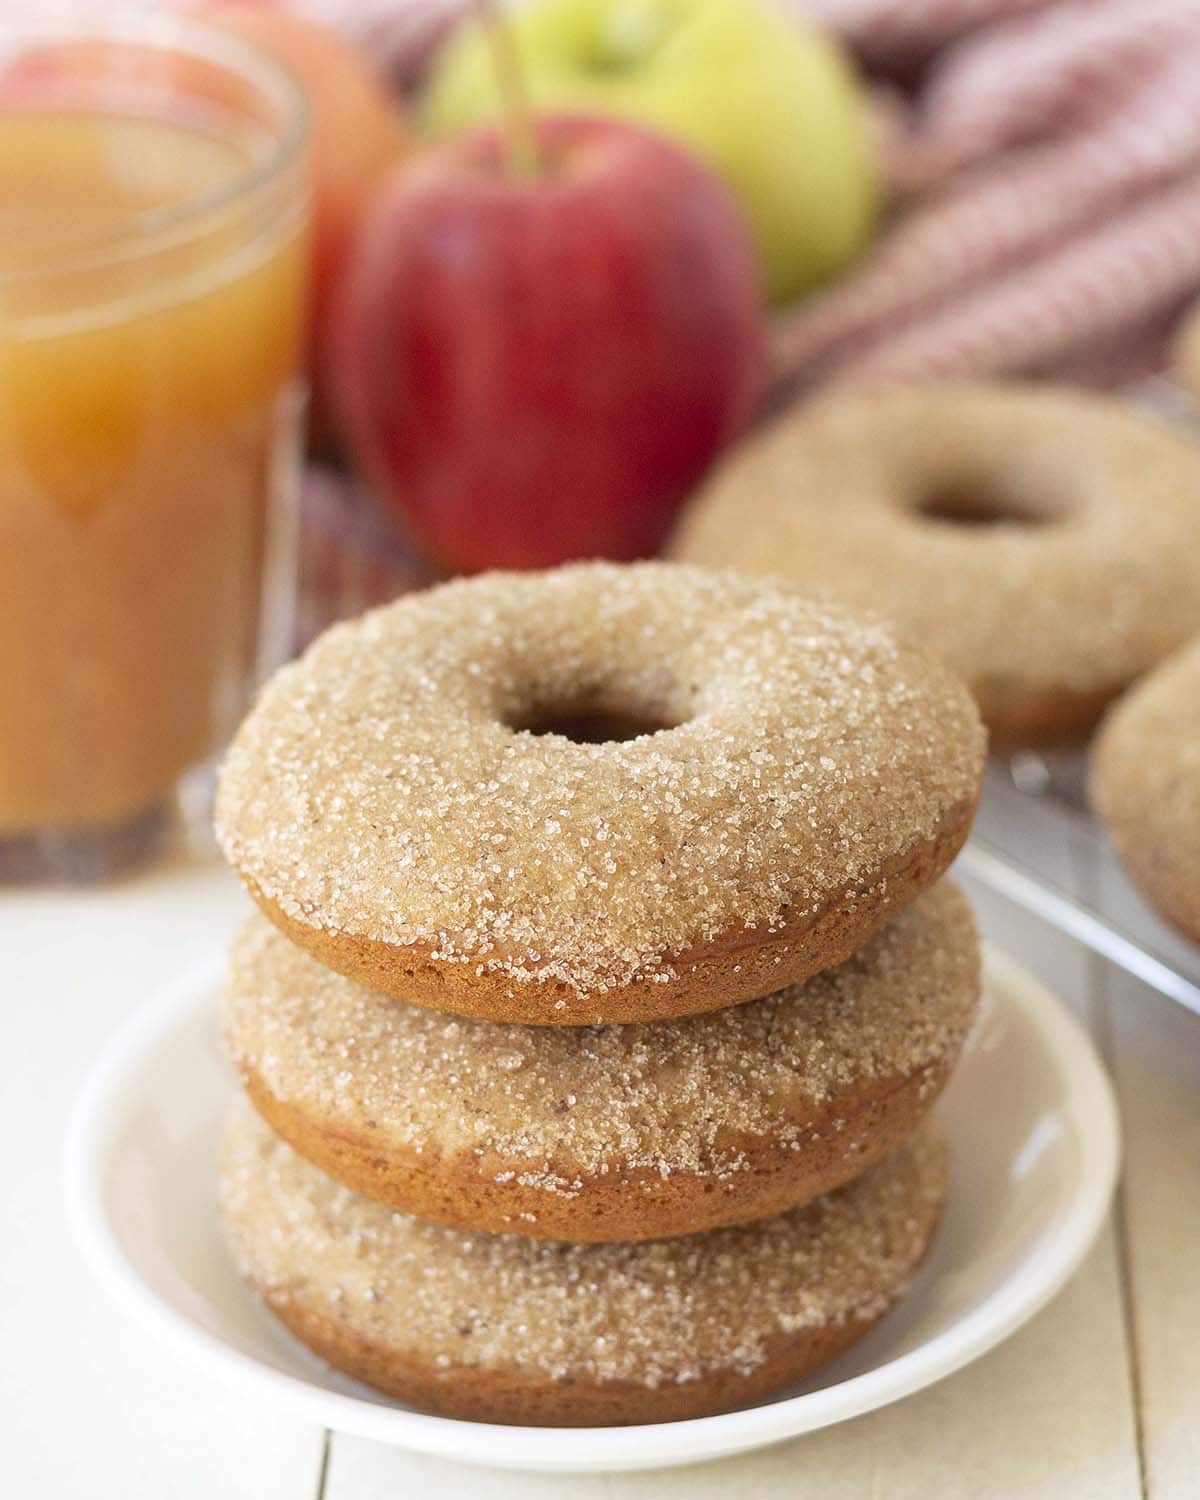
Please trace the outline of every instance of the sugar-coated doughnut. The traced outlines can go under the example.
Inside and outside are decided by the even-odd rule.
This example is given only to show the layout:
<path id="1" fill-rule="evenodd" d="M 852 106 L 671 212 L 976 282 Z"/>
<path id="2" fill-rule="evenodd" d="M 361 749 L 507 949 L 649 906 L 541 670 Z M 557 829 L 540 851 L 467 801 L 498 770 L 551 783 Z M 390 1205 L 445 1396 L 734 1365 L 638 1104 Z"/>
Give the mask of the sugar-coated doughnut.
<path id="1" fill-rule="evenodd" d="M 633 1241 L 693 1232 L 774 1215 L 841 1185 L 898 1144 L 927 1112 L 957 1059 L 978 1003 L 979 950 L 967 901 L 945 880 L 896 917 L 845 964 L 774 996 L 702 1016 L 629 1026 L 569 1029 L 520 1026 L 454 1017 L 397 1003 L 326 970 L 256 914 L 235 942 L 225 1010 L 225 1034 L 250 1096 L 273 1129 L 327 1173 L 377 1201 L 451 1226 L 580 1241 Z"/>
<path id="2" fill-rule="evenodd" d="M 237 735 L 221 773 L 216 823 L 224 850 L 265 912 L 320 962 L 397 999 L 488 1019 L 549 1024 L 623 1023 L 695 1013 L 766 995 L 841 961 L 946 868 L 968 831 L 982 776 L 983 734 L 971 697 L 952 673 L 921 650 L 897 645 L 884 626 L 787 586 L 666 563 L 576 565 L 541 574 L 494 574 L 447 584 L 334 628 L 271 682 Z"/>
<path id="3" fill-rule="evenodd" d="M 865 1334 L 906 1290 L 933 1237 L 945 1194 L 947 1165 L 945 1149 L 925 1128 L 851 1184 L 798 1210 L 747 1226 L 631 1245 L 573 1245 L 506 1234 L 463 1233 L 395 1212 L 336 1183 L 282 1142 L 241 1102 L 226 1140 L 222 1192 L 225 1222 L 239 1267 L 276 1315 L 321 1357 L 348 1374 L 414 1406 L 456 1417 L 519 1424 L 603 1425 L 679 1419 L 734 1408 L 794 1382 Z"/>
<path id="4" fill-rule="evenodd" d="M 933 649 L 963 676 L 975 694 L 997 751 L 1083 740 L 1113 697 L 1200 629 L 1200 454 L 1194 444 L 1110 398 L 1043 386 L 938 384 L 832 396 L 799 409 L 741 448 L 694 501 L 670 547 L 676 557 L 826 585 L 856 607 L 870 607 L 891 620 L 904 637 Z"/>
<path id="5" fill-rule="evenodd" d="M 1200 638 L 1142 681 L 1112 710 L 1097 739 L 1092 759 L 1091 796 L 1131 874 L 1152 902 L 1171 922 L 1200 943 Z"/>

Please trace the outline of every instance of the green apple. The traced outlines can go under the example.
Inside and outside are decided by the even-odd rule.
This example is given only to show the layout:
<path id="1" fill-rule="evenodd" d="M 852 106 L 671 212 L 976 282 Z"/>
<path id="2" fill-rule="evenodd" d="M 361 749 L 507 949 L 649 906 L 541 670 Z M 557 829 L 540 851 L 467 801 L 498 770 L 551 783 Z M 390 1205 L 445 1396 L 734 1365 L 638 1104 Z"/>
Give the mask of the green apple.
<path id="1" fill-rule="evenodd" d="M 831 277 L 860 253 L 872 230 L 878 206 L 878 188 L 864 96 L 847 58 L 831 38 L 770 10 L 761 0 L 534 0 L 507 18 L 527 91 L 535 108 L 615 115 L 658 129 L 708 161 L 741 203 L 755 235 L 767 296 L 780 303 Z M 423 102 L 426 127 L 439 137 L 498 115 L 501 107 L 493 49 L 479 24 L 464 26 L 442 51 Z"/>

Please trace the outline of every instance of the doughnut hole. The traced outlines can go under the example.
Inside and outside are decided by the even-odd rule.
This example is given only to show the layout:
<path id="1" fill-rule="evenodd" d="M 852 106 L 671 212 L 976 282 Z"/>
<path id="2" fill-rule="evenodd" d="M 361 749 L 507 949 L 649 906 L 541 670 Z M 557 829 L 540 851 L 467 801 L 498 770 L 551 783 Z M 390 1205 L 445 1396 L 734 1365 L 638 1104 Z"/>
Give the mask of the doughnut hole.
<path id="1" fill-rule="evenodd" d="M 611 745 L 627 743 L 676 729 L 705 713 L 706 684 L 686 659 L 681 661 L 677 644 L 668 652 L 659 638 L 633 623 L 625 639 L 615 638 L 599 657 L 591 640 L 564 639 L 558 632 L 533 633 L 497 664 L 488 687 L 488 716 L 509 732 L 543 738 L 555 737 L 579 745 Z"/>
<path id="2" fill-rule="evenodd" d="M 542 691 L 533 688 L 522 703 L 511 705 L 499 716 L 509 729 L 537 736 L 557 736 L 575 743 L 596 745 L 625 742 L 675 729 L 693 717 L 692 694 L 674 684 L 629 680 L 617 683 L 595 684 L 562 691 L 545 684 Z"/>
<path id="3" fill-rule="evenodd" d="M 509 726 L 536 736 L 555 735 L 580 744 L 603 744 L 629 741 L 678 727 L 678 723 L 634 712 L 581 706 L 547 710 L 526 722 Z"/>
<path id="4" fill-rule="evenodd" d="M 1010 476 L 982 472 L 974 474 L 951 475 L 935 480 L 918 493 L 913 507 L 917 516 L 935 526 L 974 529 L 1001 527 L 1039 528 L 1063 520 L 1069 508 L 1060 497 L 1046 492 L 1036 485 L 1016 485 Z"/>

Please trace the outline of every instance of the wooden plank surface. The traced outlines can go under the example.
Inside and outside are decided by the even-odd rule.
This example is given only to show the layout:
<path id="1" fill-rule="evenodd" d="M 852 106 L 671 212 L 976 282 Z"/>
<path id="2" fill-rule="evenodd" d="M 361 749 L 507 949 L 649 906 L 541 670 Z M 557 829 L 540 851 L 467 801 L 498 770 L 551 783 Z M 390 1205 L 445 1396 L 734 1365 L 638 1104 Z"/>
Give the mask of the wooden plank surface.
<path id="1" fill-rule="evenodd" d="M 9 893 L 0 898 L 0 952 L 3 956 L 3 1087 L 0 1091 L 0 1180 L 4 1185 L 5 1221 L 0 1247 L 0 1494 L 18 1500 L 311 1500 L 317 1491 L 323 1436 L 320 1429 L 223 1391 L 216 1383 L 183 1370 L 122 1314 L 94 1281 L 68 1236 L 60 1183 L 59 1157 L 70 1103 L 97 1050 L 123 1019 L 169 977 L 225 941 L 244 900 L 231 878 L 215 867 L 185 868 L 100 893 Z"/>
<path id="2" fill-rule="evenodd" d="M 1200 1494 L 1200 1018 L 1158 995 L 1116 968 L 1103 965 L 1096 986 L 1106 1025 L 1125 1131 L 1125 1172 L 1120 1198 L 1122 1267 L 1135 1364 L 1140 1436 L 1146 1491 L 1152 1500 L 1195 1500 Z M 1110 863 L 1102 860 L 1094 873 L 1093 898 L 1101 911 L 1132 929 L 1146 914 Z"/>

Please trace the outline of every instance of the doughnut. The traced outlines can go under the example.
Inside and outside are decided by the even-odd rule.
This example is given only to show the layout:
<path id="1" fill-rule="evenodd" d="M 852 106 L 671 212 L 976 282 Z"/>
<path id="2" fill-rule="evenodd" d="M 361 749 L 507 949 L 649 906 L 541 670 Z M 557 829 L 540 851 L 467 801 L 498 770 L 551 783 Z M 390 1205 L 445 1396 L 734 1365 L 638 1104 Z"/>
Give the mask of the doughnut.
<path id="1" fill-rule="evenodd" d="M 1174 379 L 1190 397 L 1193 403 L 1200 402 L 1200 301 L 1195 301 L 1186 312 L 1175 340 L 1172 361 Z"/>
<path id="2" fill-rule="evenodd" d="M 1112 710 L 1101 729 L 1093 752 L 1090 783 L 1093 801 L 1129 871 L 1155 907 L 1189 937 L 1200 943 L 1200 638 L 1144 679 Z"/>
<path id="3" fill-rule="evenodd" d="M 848 1181 L 902 1140 L 930 1108 L 958 1056 L 977 1006 L 980 985 L 978 945 L 968 904 L 944 881 L 911 905 L 844 965 L 766 999 L 691 1018 L 604 1028 L 538 1028 L 451 1017 L 398 1003 L 331 974 L 256 914 L 234 944 L 224 1017 L 227 1040 L 251 1099 L 274 1130 L 330 1176 L 388 1206 L 454 1227 L 589 1242 L 647 1240 L 751 1221 L 797 1206 Z"/>
<path id="4" fill-rule="evenodd" d="M 892 621 L 901 636 L 937 652 L 971 686 L 997 751 L 1072 744 L 1086 738 L 1111 699 L 1200 628 L 1200 453 L 1185 439 L 1110 399 L 1043 385 L 923 385 L 828 397 L 796 412 L 744 446 L 693 501 L 669 546 L 674 557 L 826 585 L 853 606 L 868 606 Z"/>
<path id="5" fill-rule="evenodd" d="M 967 835 L 982 777 L 983 733 L 971 697 L 954 675 L 922 651 L 897 645 L 886 627 L 791 586 L 652 561 L 644 564 L 579 564 L 540 574 L 493 574 L 451 582 L 335 627 L 270 682 L 236 736 L 220 774 L 216 822 L 223 849 L 266 914 L 321 963 L 395 999 L 495 1021 L 581 1025 L 652 1020 L 716 1009 L 771 993 L 842 961 L 945 869 Z"/>
<path id="6" fill-rule="evenodd" d="M 401 1401 L 444 1415 L 492 1422 L 566 1426 L 641 1423 L 693 1417 L 736 1407 L 793 1383 L 865 1334 L 907 1289 L 931 1242 L 945 1196 L 947 1159 L 944 1146 L 924 1128 L 854 1182 L 806 1206 L 751 1225 L 632 1245 L 574 1245 L 519 1236 L 464 1233 L 395 1212 L 334 1182 L 269 1131 L 243 1101 L 225 1139 L 221 1203 L 238 1269 L 287 1327 L 329 1364 Z"/>

